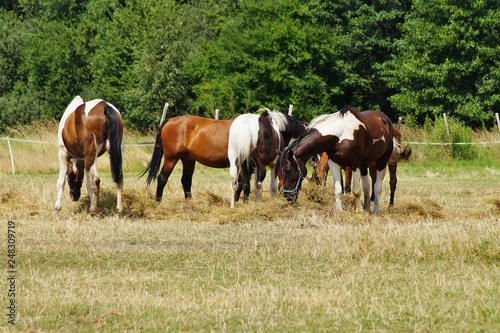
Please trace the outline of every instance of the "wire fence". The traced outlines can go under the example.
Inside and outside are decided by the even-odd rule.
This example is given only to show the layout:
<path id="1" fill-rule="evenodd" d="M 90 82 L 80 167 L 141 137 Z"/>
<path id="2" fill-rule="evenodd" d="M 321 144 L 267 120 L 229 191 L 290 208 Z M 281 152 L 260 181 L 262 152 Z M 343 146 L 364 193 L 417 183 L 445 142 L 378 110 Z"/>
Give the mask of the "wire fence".
<path id="1" fill-rule="evenodd" d="M 496 145 L 500 144 L 500 141 L 491 141 L 469 142 L 425 142 L 409 141 L 405 141 L 405 144 L 416 145 L 439 146 L 467 145 Z M 0 141 L 7 141 L 10 157 L 11 164 L 12 174 L 15 174 L 15 164 L 13 151 L 12 147 L 11 142 L 18 142 L 38 144 L 47 145 L 57 145 L 57 142 L 49 142 L 37 140 L 18 139 L 9 137 L 8 136 L 0 138 Z M 140 142 L 136 143 L 131 143 L 125 144 L 125 146 L 138 147 L 150 147 L 154 146 L 154 142 Z"/>

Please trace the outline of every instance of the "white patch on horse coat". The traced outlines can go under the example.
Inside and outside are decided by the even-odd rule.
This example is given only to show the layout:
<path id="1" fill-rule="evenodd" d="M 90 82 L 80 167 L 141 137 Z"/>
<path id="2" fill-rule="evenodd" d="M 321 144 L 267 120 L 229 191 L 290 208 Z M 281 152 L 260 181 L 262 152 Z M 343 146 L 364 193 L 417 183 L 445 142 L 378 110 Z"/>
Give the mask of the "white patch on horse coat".
<path id="1" fill-rule="evenodd" d="M 100 99 L 96 99 L 89 101 L 85 103 L 81 97 L 77 95 L 68 106 L 62 116 L 59 124 L 58 133 L 58 146 L 61 148 L 65 148 L 62 136 L 62 132 L 64 128 L 66 121 L 70 114 L 76 111 L 76 110 L 80 105 L 85 104 L 85 113 L 86 115 L 100 102 L 104 100 Z M 108 102 L 105 103 L 110 106 L 121 116 L 120 112 L 115 106 Z"/>
<path id="2" fill-rule="evenodd" d="M 361 122 L 348 110 L 344 115 L 341 115 L 339 111 L 333 114 L 320 116 L 313 119 L 307 129 L 313 128 L 319 131 L 321 135 L 325 136 L 330 135 L 338 137 L 340 142 L 345 139 L 348 140 L 354 140 L 354 131 L 358 130 L 362 125 L 366 130 L 366 126 Z"/>
<path id="3" fill-rule="evenodd" d="M 376 139 L 372 139 L 372 144 L 374 144 L 379 141 L 381 141 L 385 142 L 385 137 L 383 136 L 380 138 Z"/>

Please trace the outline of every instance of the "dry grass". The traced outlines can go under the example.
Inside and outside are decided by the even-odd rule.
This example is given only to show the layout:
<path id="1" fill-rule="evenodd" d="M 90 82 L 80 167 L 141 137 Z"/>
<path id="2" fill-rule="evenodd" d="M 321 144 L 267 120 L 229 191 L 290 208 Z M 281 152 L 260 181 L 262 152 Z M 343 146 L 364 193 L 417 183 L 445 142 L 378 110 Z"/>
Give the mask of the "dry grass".
<path id="1" fill-rule="evenodd" d="M 153 199 L 155 187 L 146 190 L 144 179 L 137 179 L 148 148 L 141 154 L 126 155 L 132 168 L 126 167 L 124 197 L 125 219 L 114 219 L 115 193 L 106 167 L 101 169 L 103 191 L 100 217 L 91 218 L 87 215 L 88 199 L 85 191 L 80 202 L 72 203 L 65 192 L 61 213 L 53 215 L 56 175 L 55 169 L 42 173 L 31 171 L 12 176 L 4 170 L 0 175 L 0 220 L 15 220 L 17 233 L 17 330 L 25 332 L 210 331 L 302 332 L 306 331 L 445 332 L 495 332 L 500 325 L 500 205 L 495 181 L 500 173 L 499 167 L 475 162 L 450 164 L 416 162 L 400 165 L 395 207 L 388 208 L 388 181 L 384 182 L 382 214 L 354 213 L 352 196 L 344 196 L 345 211 L 339 212 L 333 208 L 331 178 L 327 187 L 318 187 L 305 182 L 297 204 L 290 206 L 282 196 L 270 197 L 267 188 L 261 203 L 237 204 L 235 209 L 229 209 L 229 171 L 197 167 L 193 184 L 193 200 L 184 200 L 180 182 L 180 166 L 175 170 L 165 190 L 164 201 L 158 205 Z M 3 278 L 0 304 L 6 308 L 7 297 Z M 1 330 L 8 331 L 5 318 Z M 100 165 L 108 164 L 105 156 Z"/>

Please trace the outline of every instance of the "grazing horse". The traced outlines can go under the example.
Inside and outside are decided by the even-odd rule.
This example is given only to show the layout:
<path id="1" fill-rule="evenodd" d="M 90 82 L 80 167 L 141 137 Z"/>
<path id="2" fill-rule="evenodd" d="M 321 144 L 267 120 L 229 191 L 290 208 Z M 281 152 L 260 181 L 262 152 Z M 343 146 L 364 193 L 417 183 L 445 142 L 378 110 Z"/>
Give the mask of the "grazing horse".
<path id="1" fill-rule="evenodd" d="M 395 126 L 394 131 L 393 146 L 394 144 L 393 152 L 389 161 L 388 166 L 390 178 L 390 200 L 389 205 L 393 207 L 397 181 L 397 164 L 400 162 L 406 162 L 410 159 L 412 152 L 410 146 L 402 147 L 402 140 L 400 131 Z M 326 185 L 327 176 L 329 171 L 328 160 L 328 155 L 324 152 L 319 156 L 319 160 L 315 161 L 313 165 L 314 170 L 310 180 L 314 182 L 318 185 Z M 345 167 L 345 185 L 342 190 L 346 193 L 351 193 L 351 187 L 352 169 Z M 374 188 L 376 173 L 375 162 L 370 162 L 369 167 L 370 177 L 372 181 L 372 189 L 371 200 L 374 201 Z"/>
<path id="2" fill-rule="evenodd" d="M 70 195 L 73 201 L 79 201 L 84 174 L 87 174 L 87 188 L 91 202 L 90 215 L 96 215 L 98 208 L 98 201 L 100 189 L 100 178 L 98 177 L 96 159 L 108 150 L 110 157 L 110 166 L 112 177 L 117 189 L 117 216 L 121 219 L 123 210 L 122 199 L 123 178 L 122 169 L 123 137 L 123 125 L 121 116 L 117 108 L 111 104 L 100 99 L 84 102 L 80 96 L 76 96 L 66 109 L 60 121 L 58 132 L 59 160 L 60 171 L 57 183 L 57 197 L 55 206 L 56 212 L 62 208 L 62 194 L 67 177 L 70 190 Z"/>
<path id="3" fill-rule="evenodd" d="M 186 199 L 191 198 L 192 177 L 195 169 L 195 163 L 198 162 L 206 166 L 216 168 L 228 168 L 229 164 L 227 153 L 229 130 L 234 119 L 224 120 L 218 120 L 188 115 L 172 117 L 160 125 L 157 132 L 154 149 L 150 163 L 140 176 L 148 173 L 147 186 L 157 177 L 156 201 L 161 202 L 164 188 L 177 162 L 181 160 L 183 167 L 181 181 Z M 160 172 L 160 164 L 163 157 L 163 166 Z"/>
<path id="4" fill-rule="evenodd" d="M 228 157 L 230 164 L 230 172 L 232 193 L 231 202 L 231 208 L 234 208 L 235 201 L 238 201 L 242 190 L 244 194 L 244 202 L 248 201 L 250 190 L 250 181 L 251 175 L 255 169 L 255 202 L 259 202 L 262 191 L 262 184 L 266 175 L 266 166 L 269 166 L 271 173 L 271 182 L 270 191 L 272 196 L 277 192 L 276 176 L 276 168 L 280 151 L 293 139 L 305 132 L 305 127 L 301 121 L 278 111 L 272 111 L 264 109 L 262 115 L 254 114 L 244 114 L 237 117 L 231 126 L 229 134 Z"/>
<path id="5" fill-rule="evenodd" d="M 305 163 L 314 155 L 325 151 L 329 158 L 329 165 L 334 179 L 336 206 L 338 210 L 342 210 L 342 205 L 340 197 L 342 191 L 341 182 L 341 166 L 349 166 L 353 171 L 353 191 L 355 198 L 355 209 L 361 209 L 370 210 L 370 188 L 368 172 L 368 164 L 374 160 L 376 167 L 374 213 L 379 213 L 379 201 L 381 190 L 381 184 L 384 177 L 387 164 L 393 151 L 393 129 L 392 122 L 385 114 L 372 110 L 360 112 L 351 106 L 347 106 L 333 114 L 319 116 L 310 123 L 307 131 L 285 149 L 281 156 L 281 166 L 284 180 L 283 191 L 288 201 L 295 202 L 303 180 L 307 173 Z M 364 206 L 360 203 L 361 188 L 360 183 L 360 173 L 363 180 Z"/>

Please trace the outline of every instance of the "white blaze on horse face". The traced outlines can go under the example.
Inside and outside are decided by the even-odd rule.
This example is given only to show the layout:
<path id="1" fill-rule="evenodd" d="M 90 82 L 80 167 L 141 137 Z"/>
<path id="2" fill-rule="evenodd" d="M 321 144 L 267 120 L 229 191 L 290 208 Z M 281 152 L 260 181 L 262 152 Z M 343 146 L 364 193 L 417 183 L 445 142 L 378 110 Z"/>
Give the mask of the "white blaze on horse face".
<path id="1" fill-rule="evenodd" d="M 338 137 L 340 142 L 343 140 L 354 140 L 354 132 L 362 126 L 366 129 L 365 125 L 356 118 L 352 113 L 348 111 L 343 116 L 338 112 L 330 115 L 322 116 L 318 117 L 312 121 L 309 127 L 314 128 L 320 132 L 320 134 L 324 136 L 331 135 Z"/>

